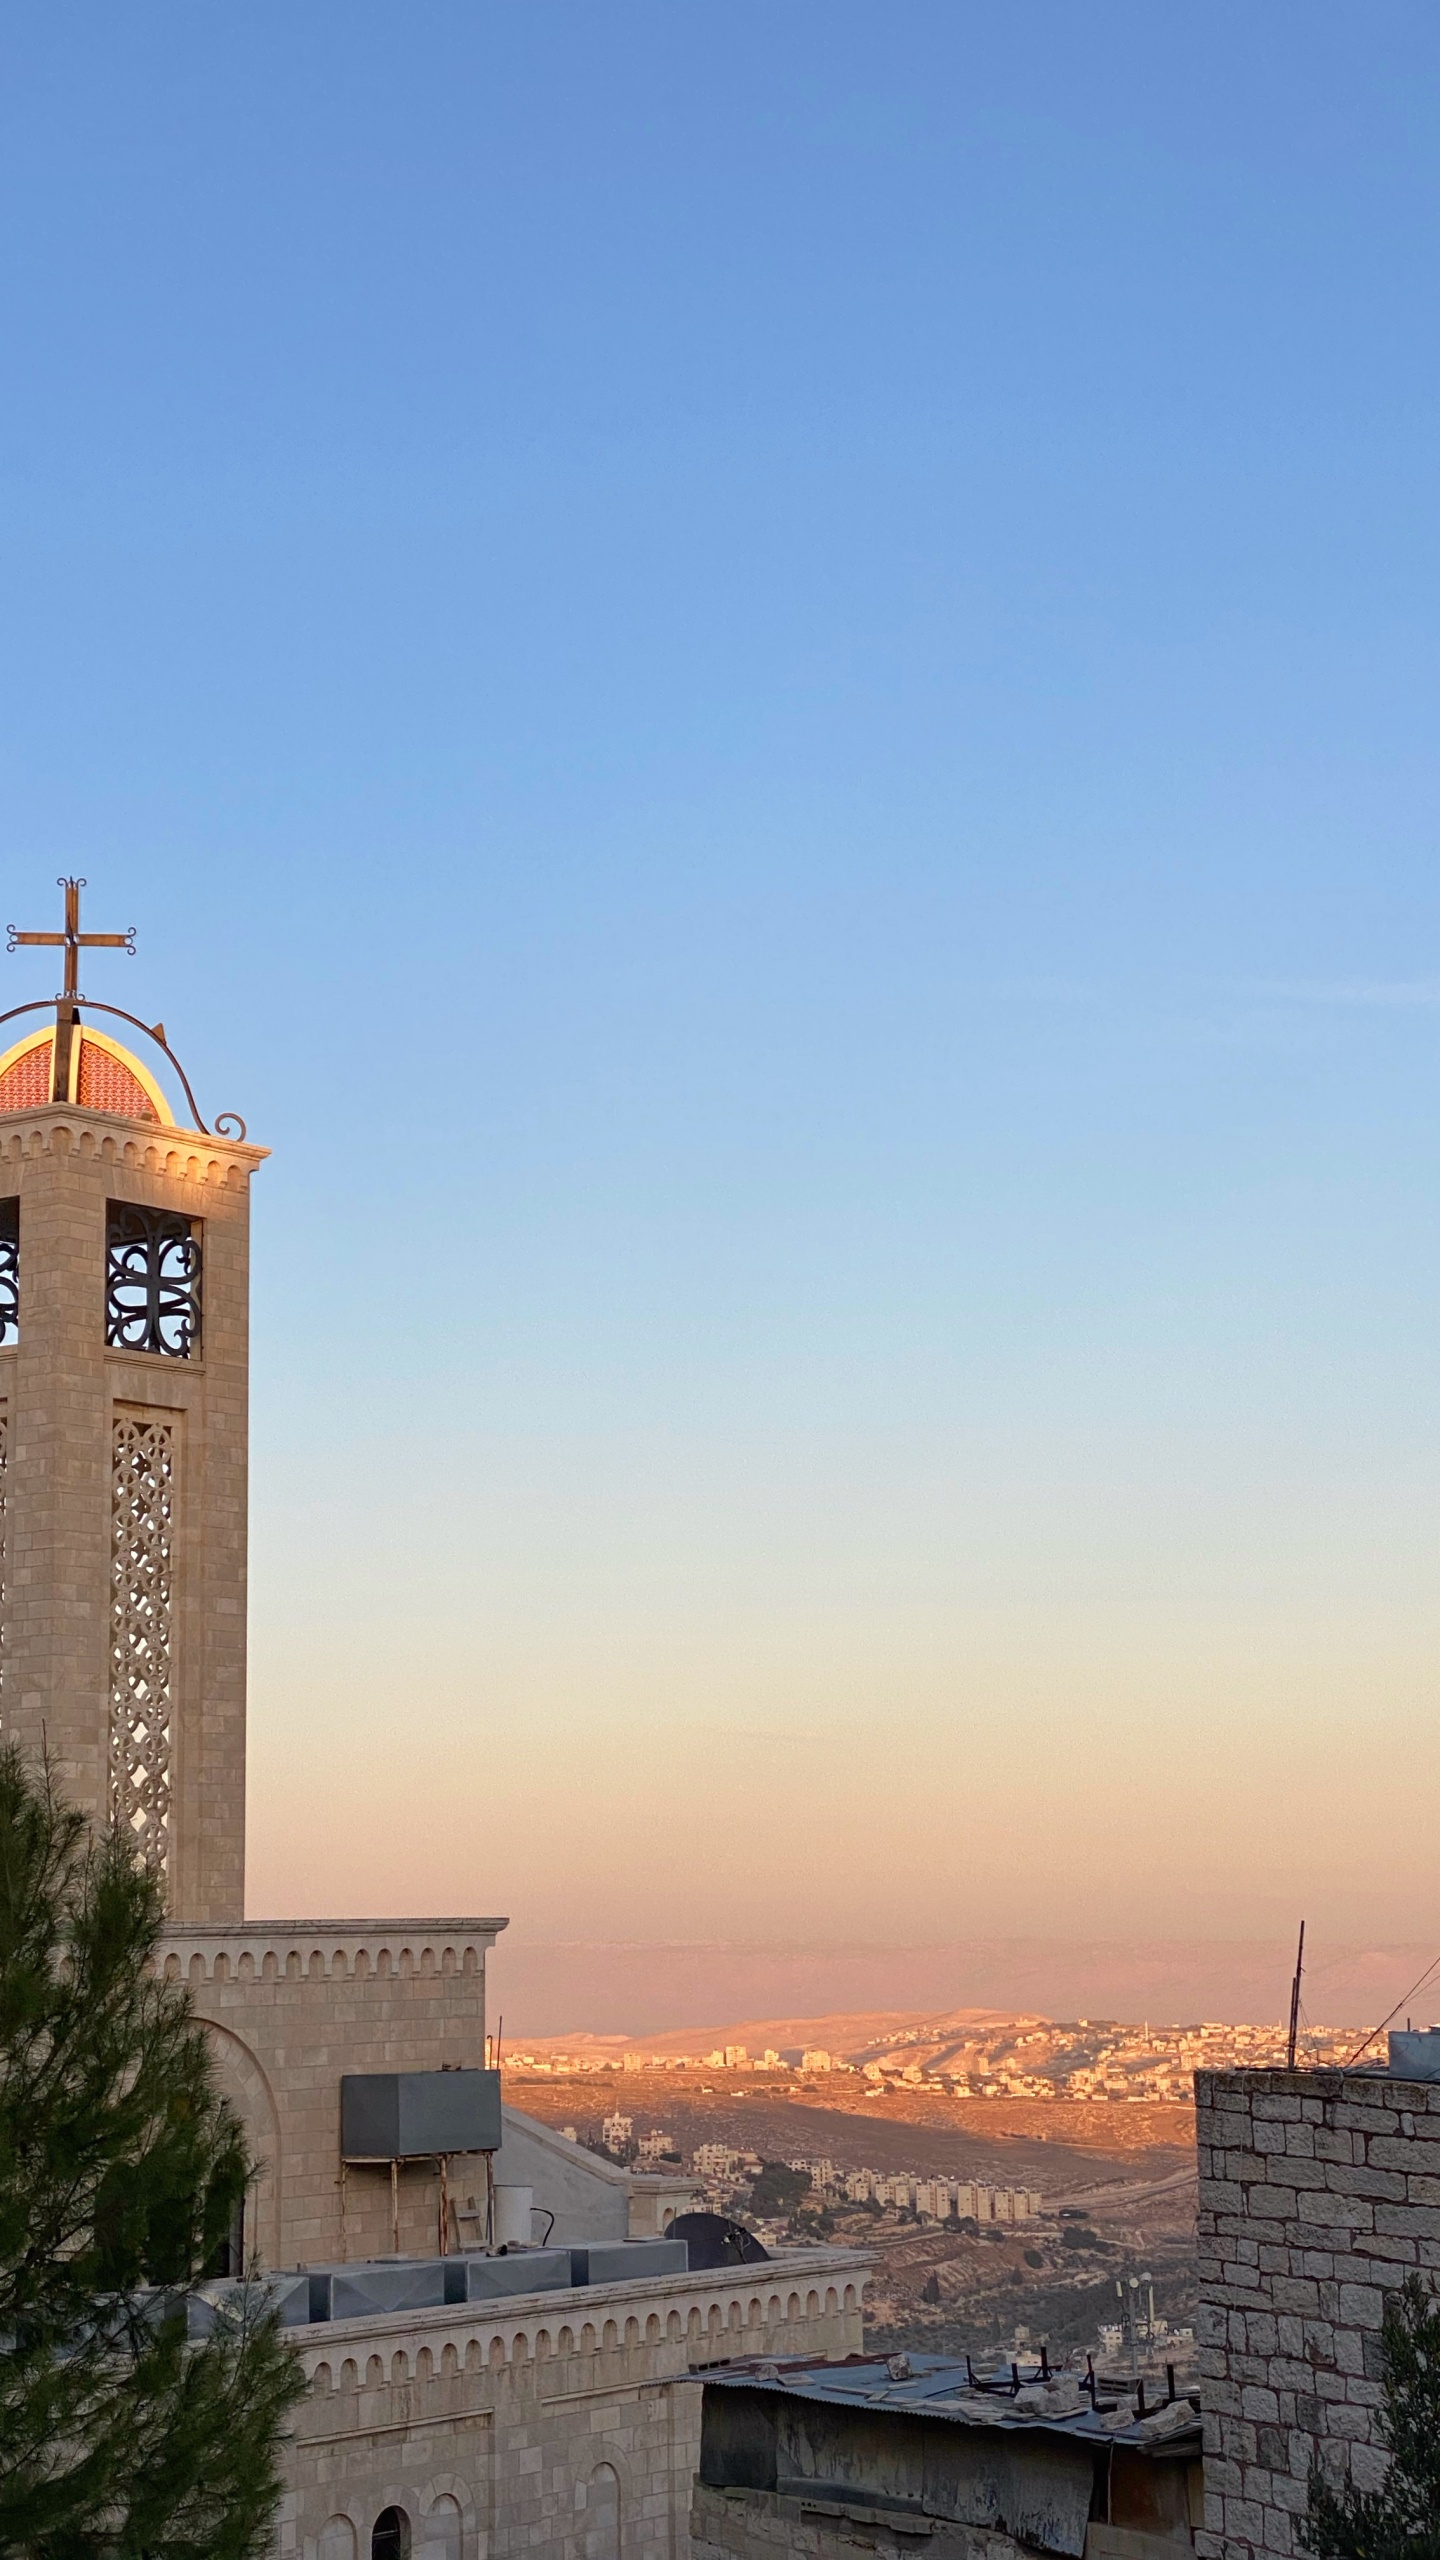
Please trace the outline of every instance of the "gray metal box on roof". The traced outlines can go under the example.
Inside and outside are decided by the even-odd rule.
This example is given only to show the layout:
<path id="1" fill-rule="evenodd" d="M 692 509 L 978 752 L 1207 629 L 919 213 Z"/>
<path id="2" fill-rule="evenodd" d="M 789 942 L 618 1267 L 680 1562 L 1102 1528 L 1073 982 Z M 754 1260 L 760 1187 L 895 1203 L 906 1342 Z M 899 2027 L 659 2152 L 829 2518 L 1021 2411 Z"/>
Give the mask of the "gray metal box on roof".
<path id="1" fill-rule="evenodd" d="M 1390 2076 L 1416 2081 L 1440 2081 L 1440 2027 L 1433 2026 L 1426 2030 L 1391 2031 L 1388 2038 L 1388 2068 Z"/>
<path id="2" fill-rule="evenodd" d="M 450 2281 L 458 2281 L 454 2300 L 480 2301 L 568 2287 L 572 2284 L 571 2252 L 567 2247 L 530 2249 L 494 2256 L 471 2255 L 446 2261 Z"/>
<path id="3" fill-rule="evenodd" d="M 684 2241 L 654 2238 L 597 2242 L 571 2249 L 572 2279 L 575 2284 L 602 2284 L 621 2283 L 648 2277 L 689 2272 L 688 2250 Z"/>
<path id="4" fill-rule="evenodd" d="M 438 2258 L 424 2260 L 360 2261 L 330 2271 L 330 2319 L 337 2320 L 441 2306 L 447 2299 L 446 2261 Z"/>
<path id="5" fill-rule="evenodd" d="M 267 2308 L 276 2312 L 281 2327 L 304 2325 L 318 2318 L 328 2318 L 328 2283 L 317 2296 L 314 2279 L 306 2270 L 291 2274 L 270 2274 L 259 2280 L 216 2279 L 206 2282 L 186 2296 L 187 2334 L 192 2339 L 210 2336 L 221 2319 L 236 2312 L 247 2295 L 261 2298 Z"/>
<path id="6" fill-rule="evenodd" d="M 499 2150 L 502 2138 L 500 2075 L 494 2071 L 458 2070 L 405 2073 L 344 2075 L 341 2080 L 341 2154 L 349 2162 L 429 2157 Z"/>

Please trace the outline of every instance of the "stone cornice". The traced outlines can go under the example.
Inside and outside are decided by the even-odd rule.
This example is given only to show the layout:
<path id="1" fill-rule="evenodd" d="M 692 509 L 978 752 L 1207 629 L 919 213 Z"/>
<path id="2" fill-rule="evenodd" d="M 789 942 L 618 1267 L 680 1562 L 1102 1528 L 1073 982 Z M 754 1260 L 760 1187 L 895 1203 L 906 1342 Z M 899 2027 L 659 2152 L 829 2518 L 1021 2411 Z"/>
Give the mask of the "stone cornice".
<path id="1" fill-rule="evenodd" d="M 425 1917 L 419 1918 L 257 1921 L 220 1925 L 167 1925 L 161 1940 L 163 1970 L 173 1978 L 201 1981 L 403 1975 L 476 1970 L 508 1921 L 506 1917 Z"/>
<path id="2" fill-rule="evenodd" d="M 154 1125 L 69 1105 L 53 1105 L 34 1111 L 0 1114 L 0 1160 L 14 1160 L 55 1153 L 94 1157 L 137 1171 L 206 1185 L 242 1181 L 269 1157 L 270 1149 L 182 1128 Z"/>
<path id="3" fill-rule="evenodd" d="M 689 2331 L 691 2311 L 699 2315 L 702 2336 L 735 2351 L 735 2340 L 745 2336 L 750 2302 L 758 2301 L 763 2317 L 790 2318 L 812 2318 L 844 2309 L 846 2290 L 855 2301 L 873 2276 L 874 2258 L 863 2251 L 816 2248 L 733 2268 L 660 2275 L 456 2306 L 436 2306 L 302 2326 L 289 2332 L 313 2389 L 323 2394 L 336 2390 L 345 2358 L 358 2362 L 366 2349 L 386 2351 L 386 2381 L 409 2380 L 424 2349 L 439 2364 L 446 2344 L 454 2346 L 459 2367 L 476 2358 L 529 2361 L 541 2330 L 557 2360 L 559 2329 L 590 2330 L 595 2345 L 605 2347 L 604 2327 L 613 2324 L 617 2349 L 647 2341 L 625 2339 L 622 2324 L 628 2316 L 635 2323 L 673 2307 Z M 739 2306 L 740 2329 L 730 2319 L 731 2305 Z M 711 2328 L 712 2311 L 720 2314 L 719 2329 Z"/>

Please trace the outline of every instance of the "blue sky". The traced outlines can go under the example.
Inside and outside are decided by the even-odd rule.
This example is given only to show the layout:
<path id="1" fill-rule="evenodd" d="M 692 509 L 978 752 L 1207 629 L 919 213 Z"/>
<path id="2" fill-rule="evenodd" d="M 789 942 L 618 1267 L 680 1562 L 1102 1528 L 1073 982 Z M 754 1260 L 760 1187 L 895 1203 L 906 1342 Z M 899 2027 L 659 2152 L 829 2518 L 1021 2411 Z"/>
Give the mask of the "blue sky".
<path id="1" fill-rule="evenodd" d="M 715 4 L 84 6 L 0 7 L 0 826 L 9 914 L 49 923 L 58 870 L 88 874 L 93 924 L 138 924 L 141 957 L 92 970 L 93 992 L 164 1017 L 202 1097 L 276 1151 L 257 1186 L 251 1869 L 257 1905 L 511 1909 L 530 1931 L 826 1936 L 1078 1920 L 1115 1931 L 1424 1930 L 1436 1747 L 1437 485 L 1440 24 L 1416 7 Z"/>

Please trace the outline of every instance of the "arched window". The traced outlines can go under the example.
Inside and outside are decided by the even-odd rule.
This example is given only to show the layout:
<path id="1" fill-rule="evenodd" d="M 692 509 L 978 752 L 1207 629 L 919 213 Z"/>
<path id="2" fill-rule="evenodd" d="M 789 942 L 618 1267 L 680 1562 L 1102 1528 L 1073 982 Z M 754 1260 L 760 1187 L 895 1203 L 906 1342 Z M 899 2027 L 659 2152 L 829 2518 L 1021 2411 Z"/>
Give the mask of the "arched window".
<path id="1" fill-rule="evenodd" d="M 421 2560 L 462 2560 L 462 2516 L 458 2501 L 447 2493 L 435 2497 L 421 2524 Z"/>
<path id="2" fill-rule="evenodd" d="M 600 2464 L 593 2472 L 588 2484 L 586 2510 L 585 2560 L 621 2560 L 621 2524 L 619 2479 L 610 2464 Z"/>
<path id="3" fill-rule="evenodd" d="M 318 2540 L 318 2560 L 357 2560 L 357 2539 L 354 2525 L 348 2517 L 336 2515 L 330 2518 L 323 2527 Z"/>
<path id="4" fill-rule="evenodd" d="M 372 2530 L 371 2541 L 371 2560 L 411 2560 L 411 2528 L 408 2516 L 399 2507 L 391 2506 L 381 2511 Z"/>

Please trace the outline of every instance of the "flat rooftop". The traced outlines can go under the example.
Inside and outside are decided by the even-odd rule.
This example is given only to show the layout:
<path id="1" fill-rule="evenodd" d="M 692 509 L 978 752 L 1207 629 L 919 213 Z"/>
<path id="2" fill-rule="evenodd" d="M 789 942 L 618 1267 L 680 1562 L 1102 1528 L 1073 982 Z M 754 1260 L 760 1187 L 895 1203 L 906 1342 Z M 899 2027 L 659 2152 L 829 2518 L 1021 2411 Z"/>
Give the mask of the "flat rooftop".
<path id="1" fill-rule="evenodd" d="M 1069 2374 L 1050 2375 L 1014 2369 L 1001 2378 L 977 2377 L 969 2360 L 915 2353 L 881 2358 L 852 2357 L 844 2360 L 751 2358 L 704 2374 L 707 2389 L 758 2391 L 870 2413 L 880 2409 L 977 2428 L 1035 2432 L 1093 2445 L 1176 2446 L 1201 2430 L 1198 2397 L 1186 2391 L 1158 2398 L 1153 2380 L 1090 2387 Z"/>

